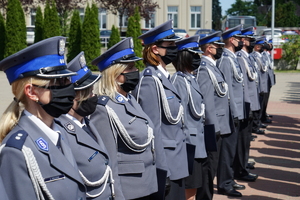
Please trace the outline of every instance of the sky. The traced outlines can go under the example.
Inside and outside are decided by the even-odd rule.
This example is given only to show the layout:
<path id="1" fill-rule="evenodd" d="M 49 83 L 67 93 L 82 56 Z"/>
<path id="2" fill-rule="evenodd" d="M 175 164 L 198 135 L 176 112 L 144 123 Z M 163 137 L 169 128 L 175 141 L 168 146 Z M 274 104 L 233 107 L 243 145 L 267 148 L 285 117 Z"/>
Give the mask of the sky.
<path id="1" fill-rule="evenodd" d="M 229 9 L 230 8 L 232 7 L 230 6 L 236 2 L 236 0 L 219 0 L 221 8 L 222 8 L 222 16 L 226 15 L 225 14 L 225 11 Z"/>

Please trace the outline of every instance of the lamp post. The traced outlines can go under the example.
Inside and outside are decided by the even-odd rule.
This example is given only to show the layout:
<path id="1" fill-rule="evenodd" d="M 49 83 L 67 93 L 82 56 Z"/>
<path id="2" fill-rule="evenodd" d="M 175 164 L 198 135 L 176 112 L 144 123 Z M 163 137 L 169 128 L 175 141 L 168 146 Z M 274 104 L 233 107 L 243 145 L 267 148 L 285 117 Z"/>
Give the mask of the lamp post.
<path id="1" fill-rule="evenodd" d="M 275 0 L 272 0 L 272 11 L 271 26 L 271 38 L 274 39 L 274 29 L 275 15 Z M 274 49 L 273 49 L 271 53 L 272 57 L 273 61 L 274 59 Z M 274 45 L 272 46 L 274 47 Z"/>

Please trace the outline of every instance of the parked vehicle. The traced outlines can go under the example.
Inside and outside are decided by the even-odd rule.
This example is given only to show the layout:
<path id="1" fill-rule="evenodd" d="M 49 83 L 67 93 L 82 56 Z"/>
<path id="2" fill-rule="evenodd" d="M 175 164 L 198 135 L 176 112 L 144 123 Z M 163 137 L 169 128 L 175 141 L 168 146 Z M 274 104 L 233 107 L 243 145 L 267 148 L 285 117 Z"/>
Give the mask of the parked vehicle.
<path id="1" fill-rule="evenodd" d="M 26 29 L 26 36 L 27 34 L 26 39 L 27 45 L 30 45 L 34 43 L 35 31 L 35 26 L 27 26 Z"/>
<path id="2" fill-rule="evenodd" d="M 295 31 L 284 31 L 282 34 L 282 39 L 286 42 L 290 41 L 289 40 L 288 36 L 291 35 L 295 35 L 299 36 L 299 34 Z"/>
<path id="3" fill-rule="evenodd" d="M 189 36 L 185 29 L 180 29 L 174 28 L 176 29 L 173 29 L 175 33 L 175 35 L 176 35 L 182 38 L 188 38 Z"/>
<path id="4" fill-rule="evenodd" d="M 265 36 L 267 41 L 269 41 L 272 38 L 272 39 L 273 43 L 273 45 L 278 46 L 282 45 L 282 44 L 286 41 L 282 39 L 282 30 L 280 29 L 274 28 L 274 35 L 273 39 L 272 36 L 272 29 L 270 28 L 266 28 L 268 29 L 264 29 L 258 34 L 264 36 Z"/>
<path id="5" fill-rule="evenodd" d="M 244 25 L 243 26 L 243 28 L 247 28 L 253 26 L 255 30 L 255 35 L 256 33 L 256 17 L 252 16 L 229 16 L 225 18 L 222 23 L 222 30 L 224 31 L 234 27 L 240 24 Z"/>
<path id="6" fill-rule="evenodd" d="M 208 35 L 209 35 L 215 32 L 215 30 L 213 29 L 200 29 L 196 31 L 195 35 L 199 35 L 200 37 L 200 39 L 207 36 Z"/>

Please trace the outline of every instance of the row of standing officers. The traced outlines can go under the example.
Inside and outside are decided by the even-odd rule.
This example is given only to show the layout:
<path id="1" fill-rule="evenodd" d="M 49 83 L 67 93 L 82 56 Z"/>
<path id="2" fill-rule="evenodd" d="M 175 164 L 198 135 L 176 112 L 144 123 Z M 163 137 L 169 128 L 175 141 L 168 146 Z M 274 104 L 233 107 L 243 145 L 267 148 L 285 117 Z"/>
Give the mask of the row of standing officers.
<path id="1" fill-rule="evenodd" d="M 26 48 L 0 61 L 0 69 L 6 73 L 14 95 L 14 99 L 4 113 L 0 121 L 0 183 L 1 199 L 97 199 L 101 200 L 116 199 L 160 200 L 213 199 L 213 181 L 216 174 L 218 193 L 230 196 L 243 196 L 237 190 L 246 188 L 233 180 L 238 179 L 255 182 L 257 175 L 249 172 L 248 163 L 251 133 L 263 134 L 261 120 L 267 120 L 266 107 L 271 86 L 275 84 L 271 58 L 268 53 L 273 47 L 263 39 L 254 37 L 253 27 L 244 29 L 238 26 L 224 32 L 217 32 L 201 39 L 197 36 L 181 40 L 174 33 L 171 19 L 140 36 L 144 43 L 143 58 L 137 57 L 134 52 L 132 38 L 126 38 L 92 61 L 93 65 L 98 66 L 101 76 L 92 73 L 87 66 L 83 51 L 69 63 L 65 63 L 65 38 L 60 36 L 47 39 Z M 142 60 L 147 67 L 140 73 L 135 66 L 135 62 Z M 177 72 L 171 77 L 165 66 L 172 62 Z"/>

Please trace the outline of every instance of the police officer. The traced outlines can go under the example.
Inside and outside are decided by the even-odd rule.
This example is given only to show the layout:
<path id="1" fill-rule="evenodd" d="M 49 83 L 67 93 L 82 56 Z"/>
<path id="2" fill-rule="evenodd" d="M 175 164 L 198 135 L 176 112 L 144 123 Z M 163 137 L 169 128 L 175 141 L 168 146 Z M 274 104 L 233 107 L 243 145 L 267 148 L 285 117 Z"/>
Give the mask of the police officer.
<path id="1" fill-rule="evenodd" d="M 250 173 L 247 167 L 249 155 L 251 136 L 253 119 L 252 112 L 257 111 L 261 108 L 260 107 L 257 90 L 257 73 L 254 66 L 250 60 L 249 55 L 253 50 L 255 42 L 254 31 L 254 27 L 249 27 L 241 30 L 241 39 L 244 44 L 242 50 L 236 52 L 238 62 L 241 67 L 243 72 L 244 82 L 245 87 L 244 88 L 245 105 L 246 111 L 244 120 L 240 124 L 240 137 L 238 143 L 236 156 L 235 163 L 235 178 L 240 179 L 246 181 L 255 181 L 258 175 Z M 248 113 L 248 108 L 249 106 L 248 101 L 250 104 L 250 110 Z"/>
<path id="2" fill-rule="evenodd" d="M 14 100 L 7 109 L 1 119 L 0 140 L 2 142 L 0 158 L 0 174 L 5 182 L 4 186 L 10 199 L 22 199 L 26 200 L 43 199 L 85 199 L 85 186 L 79 174 L 78 168 L 70 148 L 66 137 L 64 137 L 65 131 L 53 119 L 69 111 L 73 104 L 73 100 L 75 96 L 74 87 L 67 78 L 77 73 L 67 70 L 64 55 L 66 38 L 57 36 L 42 41 L 32 45 L 6 58 L 0 62 L 0 69 L 5 72 L 11 85 L 14 96 Z"/>
<path id="3" fill-rule="evenodd" d="M 155 126 L 159 128 L 159 132 L 154 137 L 161 137 L 160 139 L 163 143 L 164 150 L 169 171 L 170 187 L 170 191 L 166 196 L 166 200 L 181 199 L 185 199 L 185 191 L 183 179 L 188 176 L 188 169 L 186 145 L 186 136 L 184 132 L 182 120 L 183 108 L 180 102 L 180 97 L 176 89 L 169 79 L 169 73 L 166 69 L 166 65 L 171 63 L 177 55 L 177 48 L 174 42 L 180 38 L 174 34 L 172 24 L 172 20 L 170 20 L 148 31 L 139 37 L 144 41 L 143 57 L 143 61 L 146 67 L 141 74 L 141 79 L 134 93 L 137 100 L 145 112 L 152 120 Z"/>
<path id="4" fill-rule="evenodd" d="M 73 106 L 67 115 L 61 115 L 58 119 L 60 124 L 67 132 L 66 136 L 69 142 L 70 147 L 74 155 L 82 178 L 86 186 L 87 190 L 86 194 L 88 199 L 106 200 L 109 199 L 124 199 L 121 189 L 118 177 L 114 178 L 112 175 L 112 170 L 107 151 L 105 146 L 95 126 L 89 120 L 86 116 L 88 116 L 94 112 L 96 108 L 98 99 L 97 96 L 92 94 L 93 86 L 99 79 L 101 75 L 94 75 L 88 68 L 85 61 L 84 52 L 81 52 L 71 61 L 67 65 L 68 69 L 78 74 L 75 76 L 71 77 L 71 82 L 73 83 L 76 94 Z"/>
<path id="5" fill-rule="evenodd" d="M 195 146 L 195 154 L 188 152 L 189 158 L 193 155 L 192 160 L 190 175 L 185 179 L 186 197 L 187 200 L 194 200 L 198 188 L 202 187 L 203 183 L 203 177 L 207 172 L 207 168 L 204 164 L 206 163 L 207 157 L 204 138 L 204 113 L 205 108 L 202 95 L 199 87 L 192 72 L 200 66 L 201 59 L 199 54 L 204 53 L 199 48 L 199 36 L 193 36 L 186 39 L 183 39 L 175 42 L 178 49 L 178 54 L 174 61 L 172 62 L 177 72 L 171 78 L 172 82 L 181 98 L 181 103 L 184 109 L 184 127 L 187 137 L 187 145 L 191 144 Z"/>
<path id="6" fill-rule="evenodd" d="M 220 42 L 222 32 L 218 31 L 201 39 L 199 43 L 203 52 L 204 52 L 201 58 L 201 62 L 200 66 L 197 70 L 197 81 L 200 87 L 200 90 L 203 95 L 203 100 L 206 107 L 205 112 L 205 126 L 214 126 L 213 130 L 205 132 L 205 136 L 216 140 L 217 144 L 213 144 L 214 141 L 205 145 L 208 149 L 208 177 L 206 177 L 209 185 L 204 185 L 203 188 L 198 188 L 197 199 L 212 199 L 213 195 L 213 180 L 216 174 L 218 163 L 222 138 L 227 137 L 232 133 L 230 125 L 230 114 L 229 105 L 228 86 L 221 71 L 216 66 L 216 59 L 220 58 L 223 52 L 223 47 L 224 43 Z M 215 145 L 213 148 L 209 145 Z"/>
<path id="7" fill-rule="evenodd" d="M 217 62 L 217 66 L 224 75 L 226 83 L 228 84 L 229 95 L 230 99 L 230 107 L 231 115 L 234 120 L 234 129 L 232 133 L 227 137 L 222 138 L 222 143 L 220 153 L 218 170 L 217 177 L 217 183 L 218 191 L 225 194 L 229 196 L 243 196 L 240 192 L 234 190 L 239 189 L 245 189 L 245 186 L 235 183 L 234 178 L 234 171 L 233 166 L 237 145 L 239 134 L 240 121 L 244 120 L 244 93 L 243 74 L 241 68 L 238 63 L 236 57 L 235 52 L 241 50 L 243 46 L 243 42 L 240 40 L 241 28 L 241 24 L 222 33 L 223 42 L 225 43 L 224 50 L 221 58 Z"/>
<path id="8" fill-rule="evenodd" d="M 132 38 L 126 38 L 109 49 L 103 54 L 92 61 L 92 64 L 98 66 L 102 76 L 98 83 L 98 87 L 95 91 L 99 95 L 98 100 L 98 104 L 95 112 L 91 116 L 91 120 L 95 125 L 105 144 L 112 162 L 117 165 L 117 170 L 115 173 L 119 176 L 122 189 L 125 199 L 150 199 L 150 195 L 158 191 L 156 171 L 154 141 L 154 127 L 149 117 L 143 111 L 135 99 L 129 92 L 134 89 L 139 80 L 139 72 L 135 66 L 135 62 L 142 59 L 135 56 L 133 49 L 133 42 Z"/>

